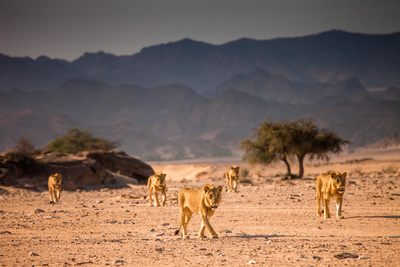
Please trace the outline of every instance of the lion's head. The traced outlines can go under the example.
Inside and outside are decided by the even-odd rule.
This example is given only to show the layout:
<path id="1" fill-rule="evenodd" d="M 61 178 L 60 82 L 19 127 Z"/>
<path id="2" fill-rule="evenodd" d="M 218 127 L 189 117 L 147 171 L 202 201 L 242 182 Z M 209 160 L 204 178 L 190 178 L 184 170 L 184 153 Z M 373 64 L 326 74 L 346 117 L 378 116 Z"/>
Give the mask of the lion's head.
<path id="1" fill-rule="evenodd" d="M 53 179 L 52 181 L 52 185 L 56 188 L 60 186 L 62 178 L 62 176 L 63 175 L 56 173 L 52 175 Z"/>
<path id="2" fill-rule="evenodd" d="M 232 176 L 234 177 L 238 177 L 239 175 L 239 168 L 241 167 L 237 166 L 232 166 L 231 168 L 232 172 Z"/>
<path id="3" fill-rule="evenodd" d="M 341 174 L 340 172 L 335 171 L 330 173 L 331 181 L 334 188 L 337 189 L 337 190 L 339 194 L 343 194 L 345 191 L 346 179 L 347 173 L 345 172 Z"/>
<path id="4" fill-rule="evenodd" d="M 162 189 L 166 187 L 166 174 L 162 173 L 155 173 L 154 176 L 155 177 L 154 181 L 154 185 L 160 189 Z"/>
<path id="5" fill-rule="evenodd" d="M 206 206 L 207 207 L 212 209 L 210 210 L 214 210 L 217 209 L 219 204 L 221 200 L 222 190 L 222 186 L 218 186 L 216 189 L 213 185 L 206 185 L 203 187 L 204 195 L 204 202 Z"/>

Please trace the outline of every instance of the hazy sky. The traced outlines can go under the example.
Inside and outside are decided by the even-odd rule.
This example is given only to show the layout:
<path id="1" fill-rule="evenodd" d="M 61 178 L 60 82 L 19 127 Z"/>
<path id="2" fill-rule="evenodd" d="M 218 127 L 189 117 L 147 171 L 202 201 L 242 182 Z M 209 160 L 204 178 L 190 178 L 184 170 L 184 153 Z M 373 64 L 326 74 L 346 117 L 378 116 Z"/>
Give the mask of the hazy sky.
<path id="1" fill-rule="evenodd" d="M 211 1 L 169 0 L 108 0 L 0 0 L 0 53 L 12 56 L 29 56 L 33 58 L 44 55 L 54 58 L 73 60 L 79 57 L 85 52 L 95 52 L 102 51 L 118 55 L 130 55 L 138 52 L 144 47 L 189 38 L 214 44 L 221 44 L 244 37 L 259 39 L 270 39 L 280 37 L 292 37 L 312 34 L 334 29 L 356 32 L 378 34 L 400 32 L 400 0 L 255 0 L 215 0 Z"/>

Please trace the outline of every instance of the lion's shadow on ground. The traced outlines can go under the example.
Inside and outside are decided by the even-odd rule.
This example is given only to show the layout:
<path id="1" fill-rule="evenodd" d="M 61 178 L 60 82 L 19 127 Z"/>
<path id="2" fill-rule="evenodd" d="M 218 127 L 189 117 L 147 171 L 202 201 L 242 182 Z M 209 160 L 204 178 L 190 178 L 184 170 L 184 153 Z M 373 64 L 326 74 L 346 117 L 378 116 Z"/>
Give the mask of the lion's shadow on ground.
<path id="1" fill-rule="evenodd" d="M 349 219 L 366 218 L 376 218 L 393 219 L 400 219 L 400 216 L 398 215 L 372 215 L 370 216 L 354 216 L 348 217 L 345 219 Z"/>

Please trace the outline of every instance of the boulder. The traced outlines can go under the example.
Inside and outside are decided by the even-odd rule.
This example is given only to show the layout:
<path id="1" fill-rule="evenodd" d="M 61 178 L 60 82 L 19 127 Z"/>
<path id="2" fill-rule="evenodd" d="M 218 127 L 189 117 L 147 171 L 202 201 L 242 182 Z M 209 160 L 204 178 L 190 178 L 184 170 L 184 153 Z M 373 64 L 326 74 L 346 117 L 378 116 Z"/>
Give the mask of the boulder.
<path id="1" fill-rule="evenodd" d="M 76 154 L 78 156 L 94 160 L 98 162 L 107 169 L 112 172 L 121 174 L 129 177 L 134 178 L 139 181 L 139 183 L 143 184 L 147 182 L 149 176 L 153 175 L 155 173 L 151 166 L 139 160 L 128 155 L 122 151 L 110 151 L 96 150 L 94 151 L 86 151 Z"/>
<path id="2" fill-rule="evenodd" d="M 101 164 L 95 160 L 70 154 L 53 152 L 39 155 L 37 158 L 38 163 L 42 166 L 41 172 L 47 177 L 54 173 L 59 173 L 63 175 L 63 184 L 65 188 L 73 188 L 79 186 L 114 183 L 115 179 L 114 175 Z"/>

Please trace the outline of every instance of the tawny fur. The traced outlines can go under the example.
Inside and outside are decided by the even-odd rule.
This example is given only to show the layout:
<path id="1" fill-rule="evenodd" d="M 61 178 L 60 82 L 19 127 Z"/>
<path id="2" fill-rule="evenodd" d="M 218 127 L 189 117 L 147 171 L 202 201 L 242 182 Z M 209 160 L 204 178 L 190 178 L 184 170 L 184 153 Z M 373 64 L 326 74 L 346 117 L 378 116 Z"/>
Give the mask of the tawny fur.
<path id="1" fill-rule="evenodd" d="M 212 238 L 218 238 L 218 235 L 210 224 L 209 219 L 214 213 L 220 203 L 221 199 L 222 191 L 222 186 L 218 186 L 216 189 L 213 185 L 208 184 L 203 186 L 203 188 L 198 190 L 190 188 L 185 188 L 180 191 L 178 195 L 178 199 L 180 211 L 180 228 L 175 231 L 175 235 L 178 235 L 181 229 L 181 235 L 183 239 L 189 238 L 187 231 L 187 226 L 190 220 L 193 213 L 197 214 L 201 216 L 201 225 L 199 233 L 199 238 L 203 238 L 206 227 Z"/>
<path id="2" fill-rule="evenodd" d="M 148 188 L 149 206 L 152 206 L 152 194 L 154 191 L 154 198 L 155 196 L 154 202 L 154 206 L 160 206 L 160 204 L 158 198 L 158 192 L 161 192 L 162 196 L 162 203 L 163 207 L 165 205 L 166 197 L 166 174 L 162 173 L 156 173 L 148 178 Z"/>
<path id="3" fill-rule="evenodd" d="M 50 204 L 52 204 L 59 201 L 61 193 L 62 175 L 57 173 L 52 175 L 48 178 L 48 186 L 50 197 Z"/>
<path id="4" fill-rule="evenodd" d="M 317 207 L 317 216 L 321 217 L 322 214 L 320 206 L 321 206 L 321 201 L 323 201 L 324 209 L 324 218 L 330 218 L 329 203 L 331 198 L 336 198 L 337 218 L 342 219 L 343 217 L 341 214 L 342 205 L 344 192 L 345 192 L 346 178 L 347 174 L 346 172 L 342 173 L 334 171 L 329 174 L 322 174 L 318 176 L 317 181 L 316 187 Z"/>
<path id="5" fill-rule="evenodd" d="M 231 192 L 237 192 L 237 188 L 239 177 L 239 171 L 240 167 L 238 166 L 233 166 L 225 172 L 225 176 L 227 180 L 227 183 L 228 193 Z"/>

